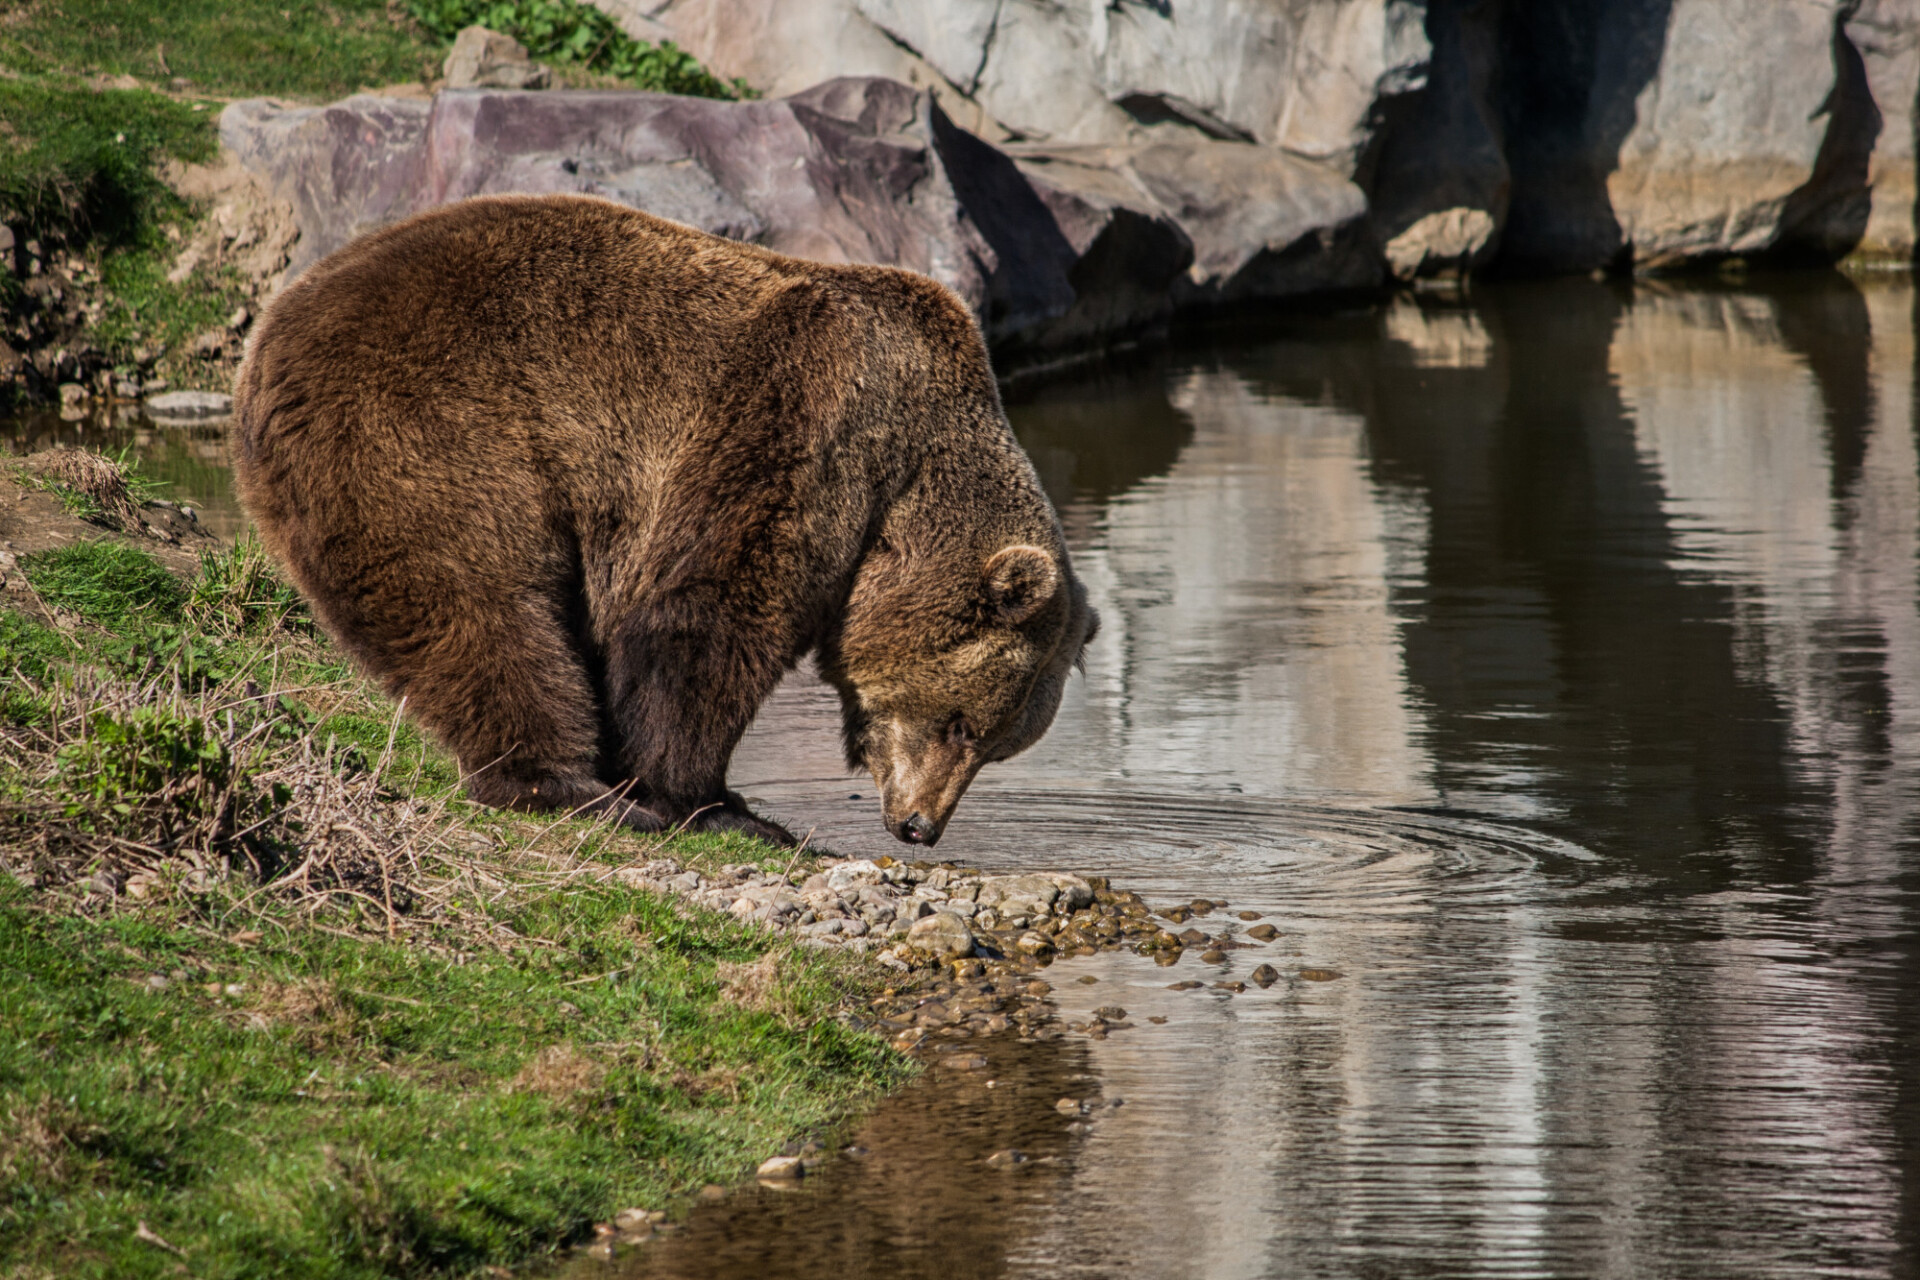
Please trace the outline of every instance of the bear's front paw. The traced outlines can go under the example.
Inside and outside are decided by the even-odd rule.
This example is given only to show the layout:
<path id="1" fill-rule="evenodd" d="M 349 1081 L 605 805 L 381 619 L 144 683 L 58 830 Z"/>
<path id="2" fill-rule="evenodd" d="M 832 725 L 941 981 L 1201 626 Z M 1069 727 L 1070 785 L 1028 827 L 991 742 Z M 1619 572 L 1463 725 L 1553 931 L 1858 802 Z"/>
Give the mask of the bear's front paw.
<path id="1" fill-rule="evenodd" d="M 728 793 L 728 799 L 724 804 L 705 809 L 694 816 L 688 825 L 690 829 L 712 832 L 734 831 L 763 840 L 778 847 L 791 848 L 798 843 L 795 837 L 784 827 L 755 815 L 747 807 L 743 799 L 734 793 Z"/>

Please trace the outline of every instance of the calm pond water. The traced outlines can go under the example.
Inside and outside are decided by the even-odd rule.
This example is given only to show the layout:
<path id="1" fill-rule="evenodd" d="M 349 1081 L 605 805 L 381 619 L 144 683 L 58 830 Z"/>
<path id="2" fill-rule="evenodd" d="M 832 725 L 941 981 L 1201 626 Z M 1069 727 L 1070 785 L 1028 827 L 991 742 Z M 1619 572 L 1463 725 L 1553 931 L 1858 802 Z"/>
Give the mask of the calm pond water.
<path id="1" fill-rule="evenodd" d="M 1281 927 L 1275 943 L 1165 970 L 1127 952 L 1060 963 L 1047 973 L 1065 1018 L 1120 1004 L 1135 1025 L 1100 1041 L 988 1045 L 988 1072 L 932 1072 L 850 1136 L 865 1153 L 833 1160 L 798 1190 L 749 1188 L 598 1274 L 640 1277 L 1759 1277 L 1920 1275 L 1920 462 L 1916 452 L 1916 296 L 1909 284 L 1806 275 L 1729 286 L 1566 283 L 1476 289 L 1468 300 L 1419 300 L 1181 347 L 1030 394 L 1009 410 L 1062 513 L 1105 626 L 1050 735 L 1029 754 L 982 775 L 938 850 L 957 861 L 1105 874 L 1155 900 L 1224 899 Z M 833 699 L 798 675 L 770 702 L 736 760 L 735 783 L 793 827 L 842 852 L 892 853 L 868 781 L 842 772 Z M 126 425 L 128 441 L 203 465 L 205 438 Z M 1170 991 L 1170 981 L 1238 979 L 1265 960 L 1287 975 L 1271 989 Z M 1054 1110 L 1061 1096 L 1101 1102 L 1084 1120 Z M 1034 1158 L 1009 1168 L 984 1158 L 1009 1146 Z"/>

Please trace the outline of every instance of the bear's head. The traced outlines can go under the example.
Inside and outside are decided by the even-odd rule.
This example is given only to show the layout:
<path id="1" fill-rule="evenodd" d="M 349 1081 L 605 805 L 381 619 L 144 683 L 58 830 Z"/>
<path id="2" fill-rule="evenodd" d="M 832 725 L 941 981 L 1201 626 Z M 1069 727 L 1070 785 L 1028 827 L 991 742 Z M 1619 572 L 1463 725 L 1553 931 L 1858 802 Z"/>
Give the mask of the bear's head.
<path id="1" fill-rule="evenodd" d="M 904 842 L 930 846 L 938 841 L 959 801 L 983 765 L 1011 757 L 1039 740 L 1055 717 L 1068 678 L 1100 623 L 1055 536 L 1052 548 L 1016 541 L 994 547 L 923 545 L 897 548 L 884 539 L 869 554 L 858 575 L 838 643 L 824 657 L 822 672 L 841 692 L 848 765 L 870 771 L 879 789 L 886 828 Z"/>

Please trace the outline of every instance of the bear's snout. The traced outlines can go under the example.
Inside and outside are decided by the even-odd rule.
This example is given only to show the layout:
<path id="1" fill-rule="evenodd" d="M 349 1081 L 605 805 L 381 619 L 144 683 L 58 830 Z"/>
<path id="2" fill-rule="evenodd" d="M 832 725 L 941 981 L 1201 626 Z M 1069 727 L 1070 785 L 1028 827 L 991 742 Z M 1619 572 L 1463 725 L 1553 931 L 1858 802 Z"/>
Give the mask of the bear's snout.
<path id="1" fill-rule="evenodd" d="M 941 829 L 916 811 L 896 827 L 894 834 L 903 842 L 931 847 L 939 840 Z"/>

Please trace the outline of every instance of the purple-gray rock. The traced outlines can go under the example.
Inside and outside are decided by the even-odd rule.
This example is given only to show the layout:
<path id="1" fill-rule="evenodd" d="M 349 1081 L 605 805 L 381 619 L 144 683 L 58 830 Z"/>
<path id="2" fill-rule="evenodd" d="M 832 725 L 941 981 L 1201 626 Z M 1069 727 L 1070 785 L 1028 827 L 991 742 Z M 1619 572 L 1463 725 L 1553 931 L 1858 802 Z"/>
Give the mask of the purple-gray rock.
<path id="1" fill-rule="evenodd" d="M 292 207 L 302 234 L 290 265 L 295 273 L 359 234 L 451 200 L 504 192 L 572 192 L 605 197 L 719 234 L 818 260 L 887 263 L 923 271 L 956 290 L 980 315 L 990 343 L 1046 347 L 1137 326 L 1140 306 L 1102 302 L 1105 294 L 1131 295 L 1140 289 L 1139 251 L 1115 263 L 1111 241 L 1094 224 L 1112 225 L 1117 215 L 1071 208 L 1083 242 L 1077 249 L 1054 211 L 1008 156 L 953 125 L 928 94 L 882 79 L 840 79 L 784 100 L 731 102 L 621 91 L 441 92 L 431 102 L 363 95 L 314 109 L 255 99 L 231 104 L 221 116 L 222 141 Z M 1157 283 L 1177 275 L 1187 253 L 1177 230 L 1161 228 L 1145 279 Z"/>

